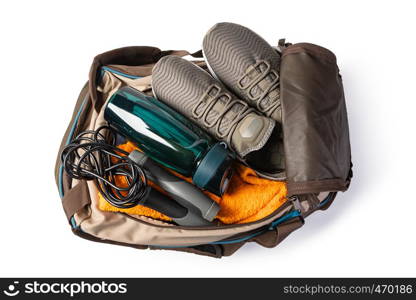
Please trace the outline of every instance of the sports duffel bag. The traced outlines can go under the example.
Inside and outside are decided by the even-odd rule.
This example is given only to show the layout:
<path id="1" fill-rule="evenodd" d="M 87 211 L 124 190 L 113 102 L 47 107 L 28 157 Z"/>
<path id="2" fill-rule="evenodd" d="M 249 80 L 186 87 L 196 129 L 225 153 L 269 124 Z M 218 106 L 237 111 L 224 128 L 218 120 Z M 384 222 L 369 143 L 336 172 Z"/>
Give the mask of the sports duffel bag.
<path id="1" fill-rule="evenodd" d="M 322 47 L 308 43 L 288 44 L 281 40 L 275 50 L 280 52 L 280 89 L 285 167 L 285 178 L 278 183 L 257 177 L 241 165 L 240 177 L 248 178 L 244 184 L 234 186 L 225 208 L 221 206 L 223 199 L 219 199 L 221 220 L 209 226 L 181 226 L 164 217 L 149 211 L 140 211 L 134 208 L 118 209 L 104 201 L 95 181 L 73 178 L 68 175 L 62 163 L 62 151 L 80 132 L 96 129 L 105 124 L 103 111 L 110 96 L 121 87 L 129 86 L 148 95 L 152 95 L 152 67 L 163 57 L 170 55 L 185 57 L 203 68 L 207 68 L 201 51 L 192 54 L 186 51 L 162 51 L 156 47 L 136 46 L 117 49 L 97 55 L 93 60 L 88 81 L 82 89 L 76 103 L 72 117 L 61 143 L 55 169 L 56 182 L 66 216 L 74 234 L 89 240 L 133 247 L 139 249 L 168 249 L 188 252 L 215 257 L 229 256 L 248 242 L 254 242 L 264 247 L 275 247 L 291 233 L 304 225 L 304 219 L 313 212 L 327 209 L 335 199 L 337 192 L 347 191 L 352 175 L 352 169 L 347 114 L 342 82 L 335 56 L 332 52 Z M 232 214 L 232 207 L 247 205 L 264 200 L 257 199 L 259 189 L 268 190 L 274 195 L 273 207 L 267 202 L 261 203 L 261 212 L 247 212 L 240 207 L 238 212 L 245 216 L 240 219 Z"/>

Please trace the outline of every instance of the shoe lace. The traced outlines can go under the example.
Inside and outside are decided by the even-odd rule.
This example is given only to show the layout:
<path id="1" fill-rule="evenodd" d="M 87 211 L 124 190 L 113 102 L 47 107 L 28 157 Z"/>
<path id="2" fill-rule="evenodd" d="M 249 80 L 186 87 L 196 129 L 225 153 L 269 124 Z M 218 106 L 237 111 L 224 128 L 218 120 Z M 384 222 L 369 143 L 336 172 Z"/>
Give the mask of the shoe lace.
<path id="1" fill-rule="evenodd" d="M 269 116 L 273 113 L 276 108 L 280 107 L 280 101 L 277 100 L 280 96 L 280 92 L 278 89 L 280 85 L 279 76 L 276 71 L 272 70 L 269 61 L 261 60 L 247 69 L 246 73 L 242 76 L 238 82 L 238 86 L 241 90 L 245 90 L 247 95 L 251 101 L 255 102 L 257 110 L 262 112 Z M 270 92 L 275 90 L 278 94 L 277 99 L 274 101 L 267 98 Z M 258 90 L 262 91 L 262 93 L 257 93 Z M 261 82 L 265 82 L 261 84 L 264 86 L 260 85 Z M 264 80 L 267 78 L 269 80 Z"/>
<path id="2" fill-rule="evenodd" d="M 243 101 L 235 99 L 228 93 L 223 91 L 223 90 L 219 85 L 213 84 L 207 90 L 193 108 L 192 115 L 195 119 L 201 119 L 203 126 L 209 129 L 214 128 L 214 133 L 217 139 L 226 140 L 228 145 L 231 147 L 231 138 L 239 122 L 250 113 L 256 111 L 252 108 L 249 105 Z M 211 122 L 208 119 L 209 115 L 211 117 L 210 113 L 217 102 L 225 100 L 224 106 L 221 111 L 217 112 L 214 118 Z M 226 118 L 227 113 L 234 108 L 238 110 L 238 106 L 241 106 L 237 114 L 227 126 L 222 126 Z M 201 107 L 202 105 L 202 110 L 198 112 Z"/>

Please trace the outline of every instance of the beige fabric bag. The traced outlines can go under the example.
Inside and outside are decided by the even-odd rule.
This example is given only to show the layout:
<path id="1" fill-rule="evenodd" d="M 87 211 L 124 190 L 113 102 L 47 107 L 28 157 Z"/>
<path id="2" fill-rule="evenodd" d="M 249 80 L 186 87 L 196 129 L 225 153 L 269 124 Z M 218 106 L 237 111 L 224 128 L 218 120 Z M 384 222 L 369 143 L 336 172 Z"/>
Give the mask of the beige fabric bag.
<path id="1" fill-rule="evenodd" d="M 146 217 L 116 212 L 106 212 L 98 209 L 97 188 L 93 181 L 72 180 L 64 172 L 58 155 L 55 170 L 56 180 L 66 215 L 74 233 L 84 238 L 96 241 L 129 246 L 139 248 L 164 249 L 177 250 L 218 257 L 231 255 L 246 242 L 256 242 L 265 247 L 274 247 L 289 234 L 303 225 L 305 216 L 318 209 L 324 209 L 329 206 L 335 197 L 337 191 L 345 189 L 327 187 L 309 192 L 306 188 L 304 193 L 298 190 L 276 211 L 264 219 L 252 223 L 206 227 L 183 227 Z M 128 85 L 145 92 L 151 91 L 151 72 L 153 64 L 166 55 L 192 56 L 198 60 L 197 64 L 204 64 L 200 53 L 191 54 L 186 51 L 162 51 L 153 47 L 138 47 L 121 48 L 98 55 L 93 61 L 88 82 L 81 91 L 70 123 L 61 143 L 59 155 L 63 148 L 77 133 L 87 129 L 95 129 L 104 123 L 103 108 L 106 101 L 119 87 Z M 347 188 L 351 175 L 349 169 L 345 178 L 338 178 Z"/>

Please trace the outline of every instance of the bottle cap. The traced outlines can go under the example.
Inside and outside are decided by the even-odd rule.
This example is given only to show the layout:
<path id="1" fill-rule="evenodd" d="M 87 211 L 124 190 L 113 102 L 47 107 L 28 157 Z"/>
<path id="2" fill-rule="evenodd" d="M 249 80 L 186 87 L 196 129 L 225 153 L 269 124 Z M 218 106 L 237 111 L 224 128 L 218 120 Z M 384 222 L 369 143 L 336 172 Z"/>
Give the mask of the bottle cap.
<path id="1" fill-rule="evenodd" d="M 223 195 L 227 189 L 233 173 L 231 166 L 233 159 L 225 144 L 223 143 L 217 143 L 207 153 L 199 164 L 193 176 L 193 183 L 199 187 L 207 190 L 219 196 Z"/>

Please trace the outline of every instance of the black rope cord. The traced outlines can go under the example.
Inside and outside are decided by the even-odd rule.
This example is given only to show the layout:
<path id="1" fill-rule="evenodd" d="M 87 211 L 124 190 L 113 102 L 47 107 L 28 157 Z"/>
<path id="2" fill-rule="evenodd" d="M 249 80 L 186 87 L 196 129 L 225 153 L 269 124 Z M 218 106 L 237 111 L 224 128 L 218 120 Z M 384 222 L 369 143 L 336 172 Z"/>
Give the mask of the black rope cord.
<path id="1" fill-rule="evenodd" d="M 61 156 L 62 163 L 67 174 L 73 179 L 90 180 L 95 180 L 98 188 L 103 197 L 112 205 L 119 208 L 130 208 L 139 204 L 143 197 L 147 194 L 148 188 L 146 175 L 142 169 L 128 158 L 129 153 L 115 146 L 117 131 L 108 126 L 101 126 L 95 131 L 90 130 L 82 132 L 75 137 L 63 150 Z M 116 180 L 116 176 L 123 176 L 126 180 L 127 186 L 121 187 Z"/>

